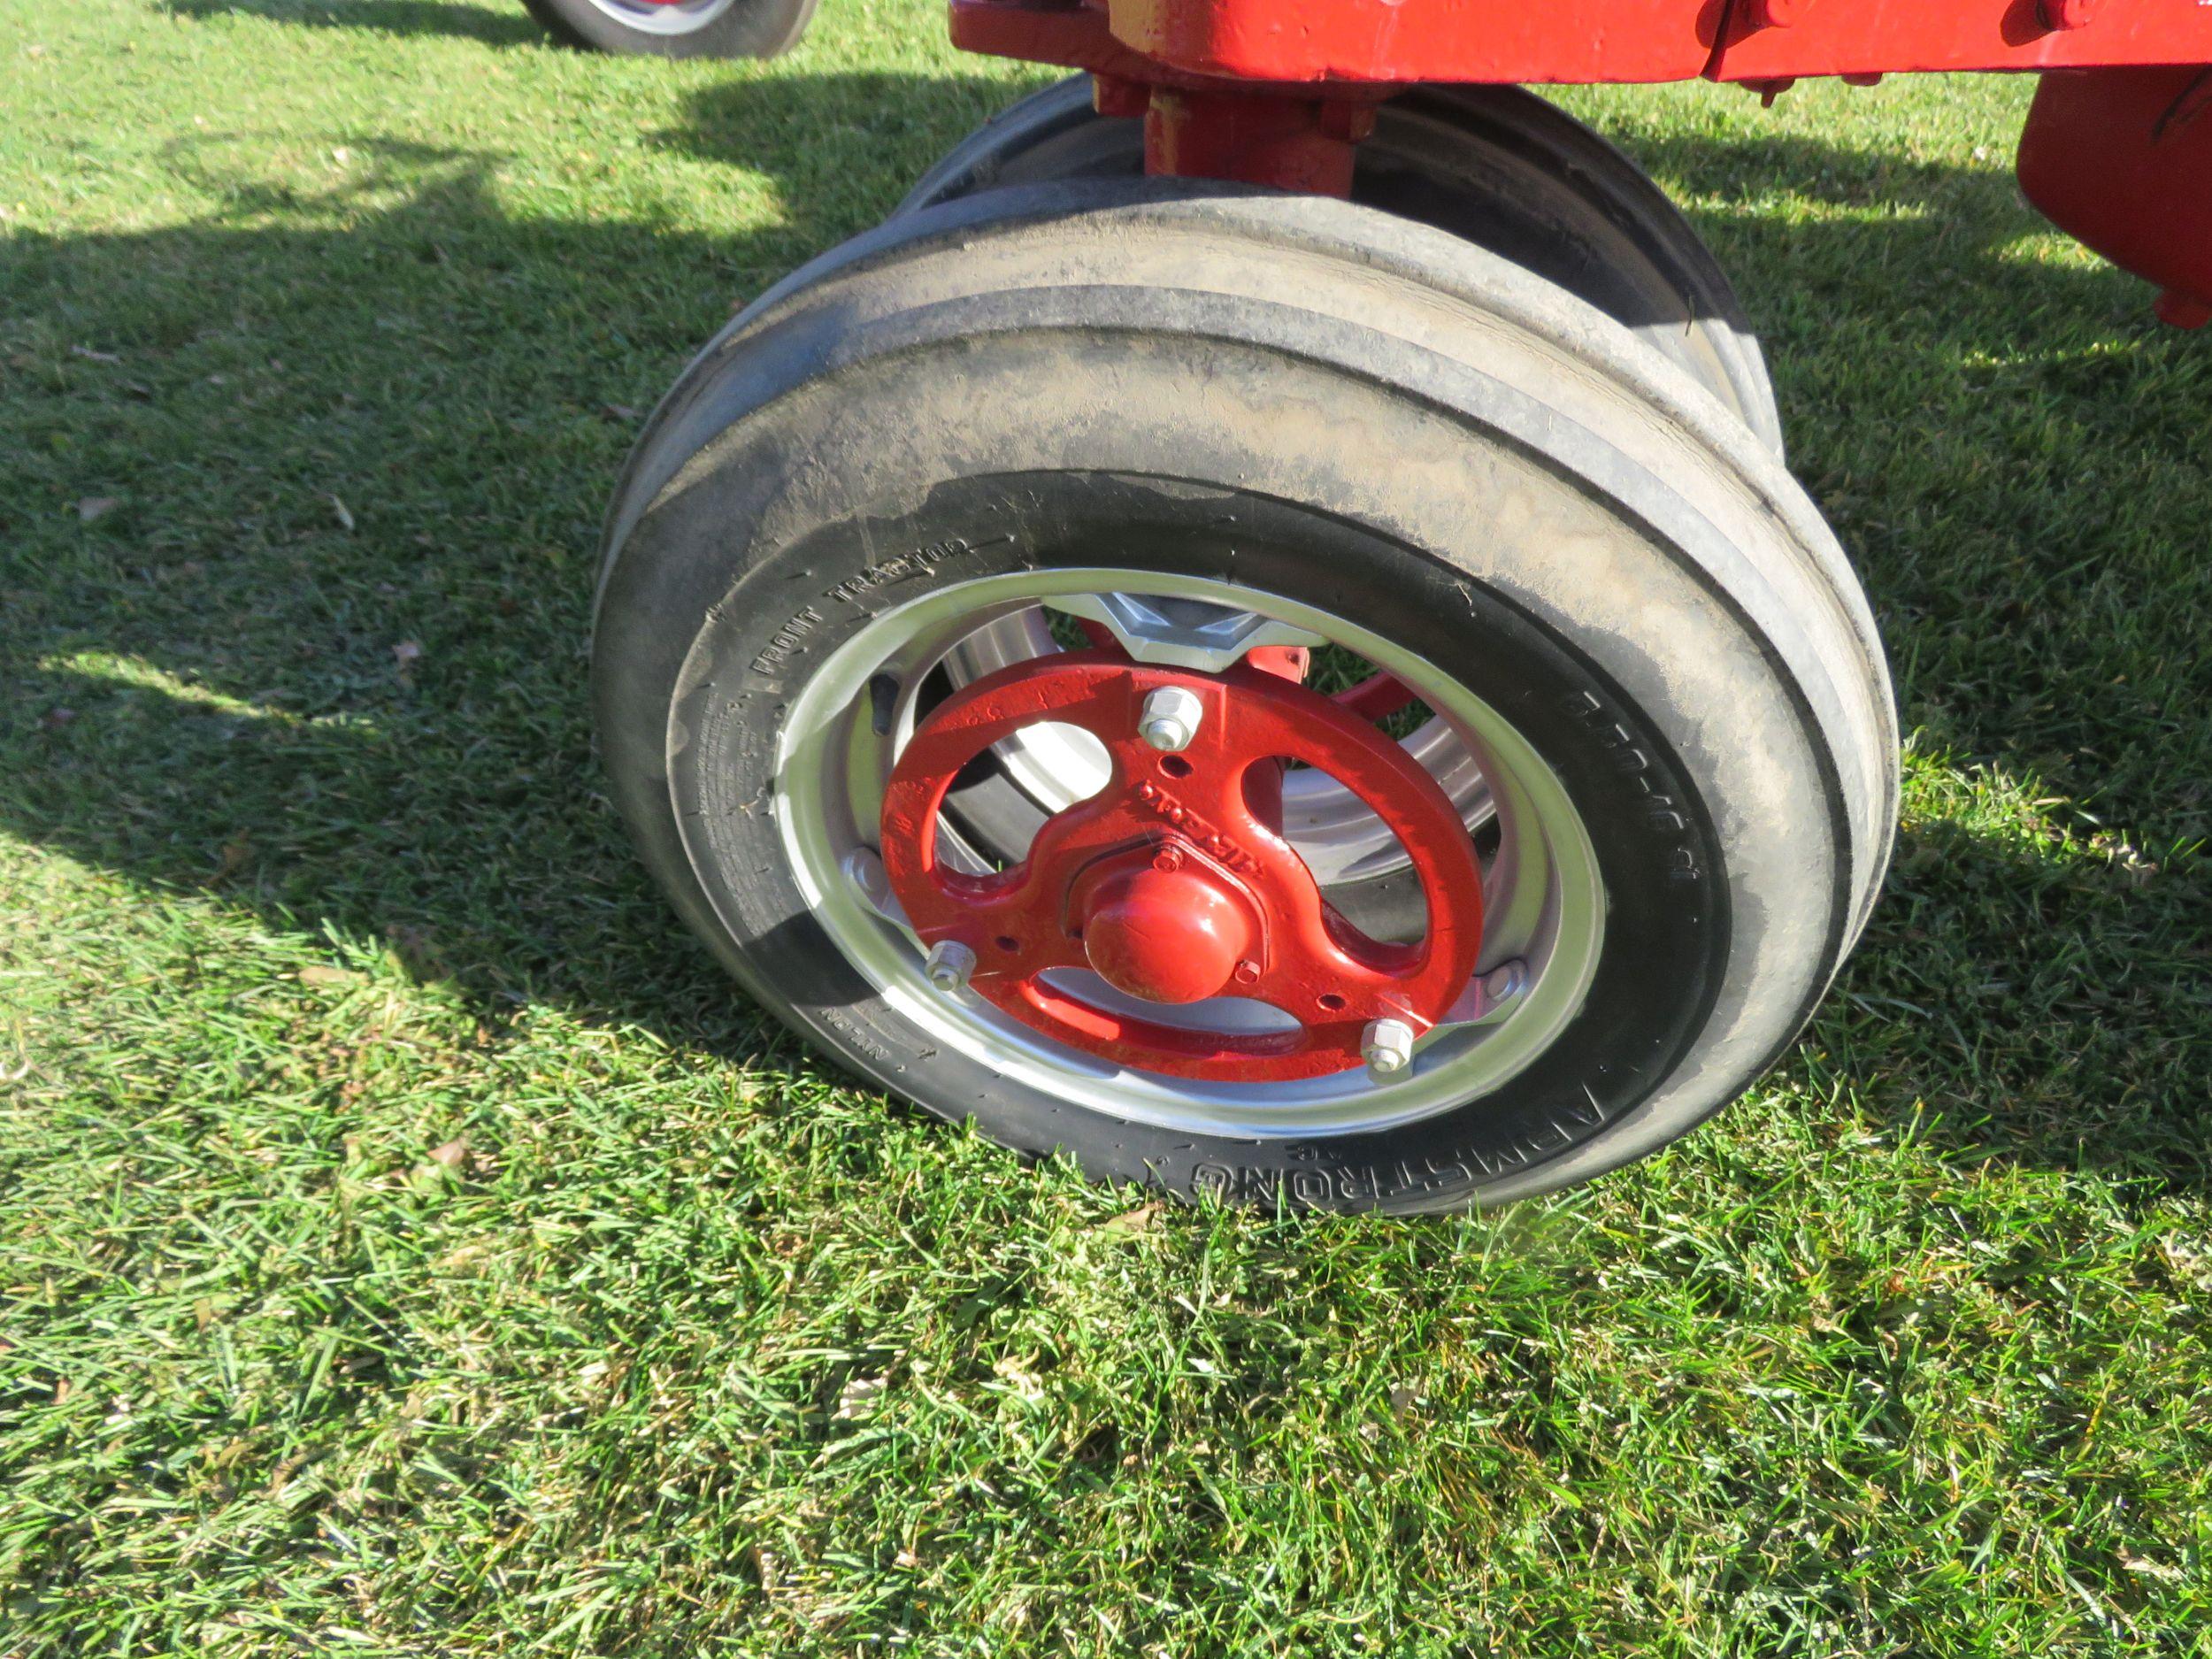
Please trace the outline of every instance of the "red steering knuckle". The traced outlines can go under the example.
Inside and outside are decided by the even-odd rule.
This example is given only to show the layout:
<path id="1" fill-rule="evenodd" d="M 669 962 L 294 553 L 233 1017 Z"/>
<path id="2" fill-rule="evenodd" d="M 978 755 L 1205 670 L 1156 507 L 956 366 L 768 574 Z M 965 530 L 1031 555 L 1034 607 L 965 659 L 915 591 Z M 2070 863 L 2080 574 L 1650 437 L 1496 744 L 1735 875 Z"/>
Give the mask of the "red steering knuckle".
<path id="1" fill-rule="evenodd" d="M 924 944 L 954 941 L 973 955 L 972 988 L 1006 1014 L 1075 1048 L 1136 1069 L 1194 1078 L 1281 1079 L 1325 1075 L 1360 1066 L 1363 1027 L 1386 1016 L 1424 1031 L 1439 1019 L 1471 978 L 1481 932 L 1481 877 L 1469 833 L 1446 795 L 1412 757 L 1354 711 L 1297 682 L 1305 664 L 1288 655 L 1214 674 L 1145 664 L 1100 649 L 1043 657 L 1003 669 L 955 693 L 922 720 L 893 770 L 881 815 L 884 870 Z M 955 778 L 987 749 L 1044 719 L 1080 727 L 1104 745 L 1111 772 L 1102 790 L 1046 818 L 1019 864 L 995 874 L 952 871 L 941 857 L 940 817 Z M 1396 834 L 1424 889 L 1430 926 L 1412 945 L 1370 941 L 1342 921 L 1281 829 L 1281 778 L 1290 764 L 1321 769 L 1364 801 Z M 1293 1018 L 1289 1030 L 1217 1032 L 1161 1015 L 1223 997 L 1255 998 Z M 1065 971 L 1093 974 L 1108 993 L 1089 993 Z"/>

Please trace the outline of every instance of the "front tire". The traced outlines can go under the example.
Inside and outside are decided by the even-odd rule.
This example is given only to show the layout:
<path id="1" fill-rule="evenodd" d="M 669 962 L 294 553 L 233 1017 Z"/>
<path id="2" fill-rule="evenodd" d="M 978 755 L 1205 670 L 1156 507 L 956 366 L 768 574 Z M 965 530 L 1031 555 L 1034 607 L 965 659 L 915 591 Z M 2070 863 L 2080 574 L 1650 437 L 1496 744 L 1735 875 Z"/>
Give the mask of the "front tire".
<path id="1" fill-rule="evenodd" d="M 780 285 L 700 357 L 641 440 L 612 517 L 594 654 L 602 745 L 624 815 L 677 906 L 758 999 L 863 1076 L 1026 1153 L 1068 1152 L 1094 1177 L 1254 1202 L 1414 1212 L 1508 1200 L 1590 1178 L 1680 1135 L 1739 1093 L 1795 1036 L 1863 922 L 1886 862 L 1896 791 L 1894 719 L 1864 603 L 1818 516 L 1759 443 L 1620 327 L 1524 271 L 1427 229 L 1340 203 L 1153 182 L 1013 189 L 893 221 Z M 1082 1053 L 942 993 L 861 870 L 884 834 L 877 778 L 926 711 L 931 675 L 963 638 L 1026 607 L 1101 593 L 1177 595 L 1305 632 L 1402 678 L 1476 760 L 1492 800 L 1482 972 L 1520 963 L 1528 984 L 1500 1020 L 1442 1028 L 1401 1075 L 1345 1071 L 1286 1084 L 1187 1079 Z"/>

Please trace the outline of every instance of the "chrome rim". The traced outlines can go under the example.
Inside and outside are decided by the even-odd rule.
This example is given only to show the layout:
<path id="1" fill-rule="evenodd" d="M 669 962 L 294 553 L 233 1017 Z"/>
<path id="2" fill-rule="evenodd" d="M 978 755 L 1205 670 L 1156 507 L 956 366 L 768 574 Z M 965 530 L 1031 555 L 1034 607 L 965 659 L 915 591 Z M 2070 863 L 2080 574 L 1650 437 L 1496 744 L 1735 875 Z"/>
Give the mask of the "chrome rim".
<path id="1" fill-rule="evenodd" d="M 675 4 L 646 4 L 644 0 L 588 0 L 594 9 L 632 29 L 660 35 L 683 35 L 704 27 L 737 5 L 739 0 L 676 0 Z"/>
<path id="2" fill-rule="evenodd" d="M 874 618 L 830 657 L 792 702 L 779 746 L 776 795 L 780 836 L 798 887 L 828 936 L 893 1008 L 947 1048 L 1074 1105 L 1181 1132 L 1259 1138 L 1369 1133 L 1436 1115 L 1499 1088 L 1548 1048 L 1581 1006 L 1602 946 L 1604 901 L 1589 835 L 1559 779 L 1509 720 L 1440 668 L 1352 621 L 1292 599 L 1205 578 L 1100 569 L 1023 572 L 944 587 Z M 1206 1083 L 1129 1069 L 1052 1041 L 968 995 L 939 991 L 923 975 L 923 952 L 872 872 L 883 791 L 932 671 L 968 678 L 1055 648 L 1044 607 L 1102 615 L 1101 603 L 1141 595 L 1253 620 L 1246 645 L 1262 639 L 1339 645 L 1401 679 L 1435 716 L 1404 741 L 1475 826 L 1494 824 L 1497 845 L 1484 868 L 1485 939 L 1465 1020 L 1430 1032 L 1403 1071 L 1381 1078 L 1364 1069 L 1295 1081 Z M 1285 820 L 1300 853 L 1358 876 L 1388 862 L 1356 799 L 1348 809 L 1325 799 L 1330 780 L 1317 780 L 1310 813 Z M 1008 768 L 1042 803 L 1080 798 L 1087 757 L 1066 734 L 1025 733 Z M 1483 983 L 1514 982 L 1510 1001 L 1484 1012 Z M 1116 633 L 1135 655 L 1155 648 L 1117 625 Z M 1176 1014 L 1202 1023 L 1210 1014 L 1202 1002 Z"/>

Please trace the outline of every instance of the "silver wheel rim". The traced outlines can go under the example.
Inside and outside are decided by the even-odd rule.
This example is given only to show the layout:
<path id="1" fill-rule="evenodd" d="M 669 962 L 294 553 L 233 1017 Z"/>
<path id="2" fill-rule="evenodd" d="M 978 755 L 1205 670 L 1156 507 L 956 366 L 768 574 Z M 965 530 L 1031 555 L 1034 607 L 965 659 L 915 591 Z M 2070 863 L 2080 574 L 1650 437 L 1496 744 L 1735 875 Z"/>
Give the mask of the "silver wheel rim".
<path id="1" fill-rule="evenodd" d="M 1072 1105 L 1175 1131 L 1251 1139 L 1365 1133 L 1435 1116 L 1498 1089 L 1544 1053 L 1580 1009 L 1602 949 L 1604 896 L 1589 835 L 1559 779 L 1508 719 L 1435 665 L 1349 620 L 1297 601 L 1200 577 L 1095 569 L 1024 572 L 947 586 L 875 618 L 832 654 L 792 701 L 779 745 L 775 795 L 780 836 L 794 878 L 811 912 L 846 957 L 895 1010 L 941 1046 Z M 1524 987 L 1500 1017 L 1429 1033 L 1404 1071 L 1380 1079 L 1362 1069 L 1295 1082 L 1202 1082 L 1129 1069 L 1053 1041 L 968 994 L 945 994 L 923 977 L 923 950 L 881 897 L 854 874 L 878 849 L 878 810 L 924 679 L 973 641 L 965 667 L 1042 627 L 1036 607 L 1085 595 L 1127 593 L 1192 600 L 1240 611 L 1344 647 L 1402 680 L 1437 716 L 1428 750 L 1448 767 L 1473 767 L 1479 784 L 1462 805 L 1495 821 L 1499 845 L 1485 872 L 1485 938 L 1477 979 L 1518 963 Z M 1034 745 L 1024 759 L 1046 787 L 1072 788 L 1049 773 L 1049 745 Z M 878 694 L 886 677 L 895 683 L 894 718 L 883 719 Z M 1208 1018 L 1203 1003 L 1179 1017 Z"/>
<path id="2" fill-rule="evenodd" d="M 708 26 L 738 4 L 738 0 L 676 0 L 675 4 L 650 4 L 642 0 L 588 0 L 593 8 L 626 27 L 657 35 L 680 35 L 690 34 Z"/>

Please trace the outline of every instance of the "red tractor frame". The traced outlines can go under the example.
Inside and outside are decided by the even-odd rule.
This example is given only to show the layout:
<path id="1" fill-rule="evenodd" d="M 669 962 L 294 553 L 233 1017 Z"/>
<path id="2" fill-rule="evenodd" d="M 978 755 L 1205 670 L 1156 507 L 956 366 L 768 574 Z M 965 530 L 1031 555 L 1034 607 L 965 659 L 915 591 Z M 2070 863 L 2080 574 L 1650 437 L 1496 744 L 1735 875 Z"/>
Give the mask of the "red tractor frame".
<path id="1" fill-rule="evenodd" d="M 952 0 L 953 40 L 972 51 L 1079 68 L 1093 74 L 1100 111 L 1145 117 L 1148 169 L 1156 174 L 1215 177 L 1341 195 L 1371 105 L 1412 83 L 1658 83 L 1699 78 L 1742 85 L 1772 98 L 1802 78 L 1831 76 L 1868 85 L 1892 73 L 2016 71 L 2045 75 L 2019 144 L 2019 178 L 2032 202 L 2063 230 L 2161 288 L 2161 316 L 2185 327 L 2212 319 L 2212 6 L 2202 0 L 1944 0 L 1919 6 L 1883 0 L 1565 0 L 1529 8 L 1465 0 Z"/>

